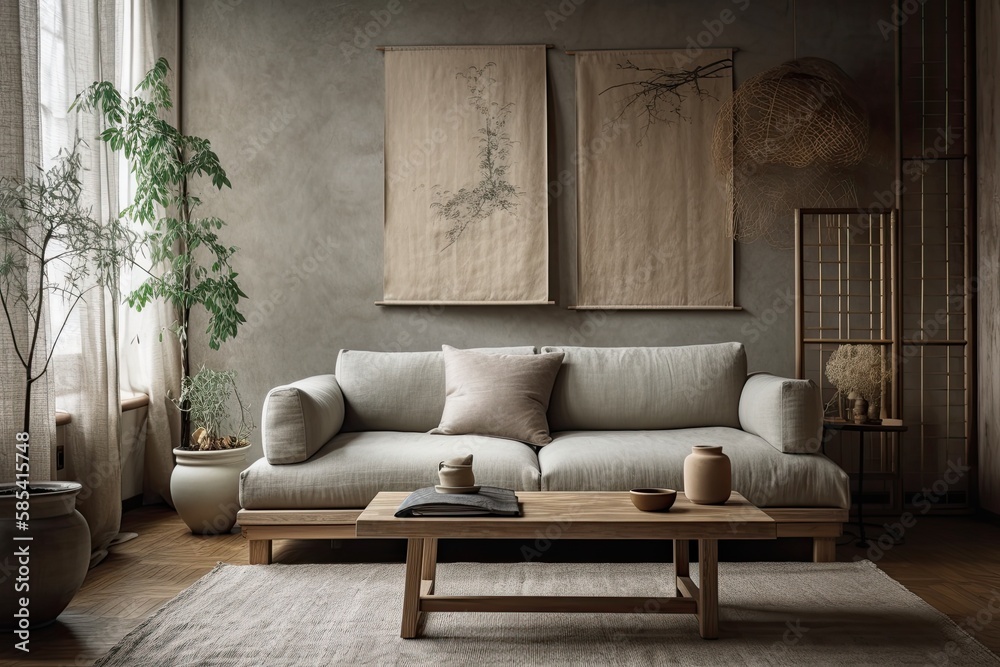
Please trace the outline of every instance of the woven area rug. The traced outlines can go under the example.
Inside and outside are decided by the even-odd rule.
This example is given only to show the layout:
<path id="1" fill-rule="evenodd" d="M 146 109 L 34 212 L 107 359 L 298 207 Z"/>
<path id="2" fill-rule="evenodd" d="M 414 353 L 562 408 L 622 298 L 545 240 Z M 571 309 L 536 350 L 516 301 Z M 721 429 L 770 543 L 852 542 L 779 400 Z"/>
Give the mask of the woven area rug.
<path id="1" fill-rule="evenodd" d="M 399 638 L 404 566 L 396 564 L 220 566 L 172 600 L 115 646 L 97 665 L 221 666 L 266 665 L 275 667 L 313 665 L 808 665 L 1000 665 L 999 659 L 951 621 L 865 560 L 857 563 L 720 563 L 720 640 L 700 640 L 695 619 L 687 615 L 438 613 L 427 615 L 423 638 L 407 640 Z M 437 594 L 655 595 L 670 592 L 670 564 L 459 564 L 439 564 Z"/>

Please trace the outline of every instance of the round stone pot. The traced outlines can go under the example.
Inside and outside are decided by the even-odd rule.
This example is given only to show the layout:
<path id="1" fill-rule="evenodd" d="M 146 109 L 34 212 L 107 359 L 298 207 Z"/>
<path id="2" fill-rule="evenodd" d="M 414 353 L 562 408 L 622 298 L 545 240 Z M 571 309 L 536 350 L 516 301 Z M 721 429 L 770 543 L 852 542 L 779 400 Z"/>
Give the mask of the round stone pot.
<path id="1" fill-rule="evenodd" d="M 692 453 L 686 457 L 684 464 L 684 495 L 695 504 L 723 504 L 729 499 L 732 487 L 730 459 L 722 452 L 722 446 L 697 445 L 692 448 Z"/>
<path id="2" fill-rule="evenodd" d="M 235 524 L 236 516 L 239 509 L 239 475 L 246 467 L 247 446 L 236 449 L 196 451 L 175 448 L 173 452 L 177 462 L 171 476 L 170 489 L 175 508 L 193 534 L 220 534 L 229 533 Z"/>
<path id="3" fill-rule="evenodd" d="M 0 630 L 21 630 L 49 625 L 63 612 L 82 585 L 89 567 L 91 551 L 90 530 L 85 518 L 75 509 L 76 497 L 83 487 L 77 482 L 37 482 L 30 484 L 27 503 L 28 531 L 18 529 L 17 514 L 25 510 L 24 500 L 17 497 L 20 489 L 13 483 L 0 484 Z M 27 600 L 27 618 L 22 608 L 23 599 Z M 16 539 L 30 536 L 30 541 Z"/>

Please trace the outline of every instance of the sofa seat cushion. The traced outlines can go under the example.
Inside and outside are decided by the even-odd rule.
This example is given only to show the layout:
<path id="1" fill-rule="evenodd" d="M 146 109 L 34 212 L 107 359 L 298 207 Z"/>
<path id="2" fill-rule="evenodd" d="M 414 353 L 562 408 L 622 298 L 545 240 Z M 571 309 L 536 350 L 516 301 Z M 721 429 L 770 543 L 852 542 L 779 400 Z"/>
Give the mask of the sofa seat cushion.
<path id="1" fill-rule="evenodd" d="M 683 490 L 683 463 L 693 444 L 719 444 L 732 461 L 733 488 L 759 507 L 828 507 L 847 508 L 849 504 L 848 477 L 841 468 L 824 456 L 817 454 L 784 454 L 759 437 L 739 430 L 723 427 L 708 427 L 678 430 L 644 431 L 564 432 L 553 434 L 553 441 L 541 449 L 538 455 L 542 490 L 561 491 L 622 491 L 639 487 L 663 487 Z"/>
<path id="2" fill-rule="evenodd" d="M 440 461 L 470 453 L 474 455 L 474 468 L 477 484 L 485 484 L 520 490 L 539 490 L 539 475 L 536 455 L 530 446 L 514 441 L 478 436 L 448 436 L 403 432 L 340 433 L 305 462 L 285 465 L 272 465 L 261 458 L 241 474 L 240 497 L 242 507 L 248 509 L 332 509 L 363 508 L 381 491 L 409 491 L 438 484 L 437 467 Z"/>

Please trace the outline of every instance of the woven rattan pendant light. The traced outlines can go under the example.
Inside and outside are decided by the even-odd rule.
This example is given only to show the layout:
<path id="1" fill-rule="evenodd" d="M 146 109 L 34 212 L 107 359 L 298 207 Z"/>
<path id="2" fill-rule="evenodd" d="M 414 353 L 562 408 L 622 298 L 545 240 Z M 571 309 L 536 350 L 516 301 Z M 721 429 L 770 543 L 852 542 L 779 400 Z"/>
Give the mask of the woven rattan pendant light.
<path id="1" fill-rule="evenodd" d="M 849 170 L 860 163 L 868 152 L 869 126 L 868 114 L 849 76 L 834 63 L 820 58 L 809 57 L 790 61 L 764 71 L 746 80 L 721 109 L 716 124 L 713 149 L 715 161 L 725 178 L 733 199 L 732 236 L 738 240 L 751 241 L 763 238 L 775 246 L 791 245 L 792 213 L 796 207 L 838 206 L 857 206 L 857 198 Z"/>

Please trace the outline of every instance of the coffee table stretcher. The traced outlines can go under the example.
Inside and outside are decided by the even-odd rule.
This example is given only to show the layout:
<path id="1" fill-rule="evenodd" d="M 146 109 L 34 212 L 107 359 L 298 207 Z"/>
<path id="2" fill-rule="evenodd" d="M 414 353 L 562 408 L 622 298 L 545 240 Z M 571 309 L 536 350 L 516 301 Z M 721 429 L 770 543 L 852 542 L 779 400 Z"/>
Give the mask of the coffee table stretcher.
<path id="1" fill-rule="evenodd" d="M 376 535 L 387 537 L 396 532 L 410 533 L 408 539 L 405 575 L 401 638 L 420 637 L 423 615 L 429 612 L 507 612 L 672 613 L 691 614 L 697 617 L 700 636 L 705 639 L 718 638 L 718 537 L 671 537 L 674 546 L 674 597 L 626 596 L 471 596 L 438 595 L 434 593 L 435 586 L 438 537 L 414 536 L 430 532 L 439 536 L 448 534 L 449 530 L 438 530 L 450 520 L 432 522 L 434 529 L 421 528 L 419 520 L 406 519 L 387 522 L 385 516 L 375 517 L 376 522 L 366 522 L 363 514 L 358 521 L 358 536 Z M 745 512 L 742 520 L 730 522 L 728 529 L 732 536 L 750 539 L 776 538 L 774 523 Z M 690 539 L 698 539 L 699 580 L 696 584 L 690 576 L 688 547 Z M 381 500 L 395 508 L 406 494 L 380 494 L 369 508 Z M 515 532 L 516 520 L 492 519 L 503 523 L 499 530 L 506 537 Z M 638 537 L 619 528 L 606 530 L 609 537 Z M 767 517 L 735 493 L 730 503 L 741 504 Z M 451 535 L 458 539 L 466 536 L 454 530 L 456 524 L 452 523 Z M 526 493 L 520 495 L 541 497 L 544 492 Z M 678 525 L 670 522 L 660 523 L 660 527 Z M 646 533 L 642 537 L 655 538 L 655 533 Z M 584 531 L 588 537 L 593 537 L 591 529 Z M 717 531 L 716 535 L 725 537 L 725 531 Z M 579 537 L 567 533 L 566 538 Z M 609 497 L 618 494 L 598 494 Z"/>

